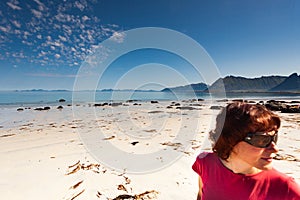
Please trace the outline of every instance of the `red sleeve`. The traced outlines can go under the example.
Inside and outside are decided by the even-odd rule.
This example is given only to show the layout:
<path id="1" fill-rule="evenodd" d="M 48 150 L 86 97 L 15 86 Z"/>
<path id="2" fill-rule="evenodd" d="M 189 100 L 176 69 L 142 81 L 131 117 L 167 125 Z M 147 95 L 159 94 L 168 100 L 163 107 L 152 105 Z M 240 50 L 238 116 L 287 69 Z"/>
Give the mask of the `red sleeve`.
<path id="1" fill-rule="evenodd" d="M 200 177 L 201 175 L 201 170 L 202 172 L 201 167 L 201 162 L 198 156 L 196 159 L 196 160 L 193 165 L 192 168 Z"/>
<path id="2" fill-rule="evenodd" d="M 201 153 L 197 156 L 196 160 L 193 165 L 192 168 L 200 177 L 202 175 L 204 158 L 210 153 L 207 152 L 203 152 Z"/>
<path id="3" fill-rule="evenodd" d="M 288 190 L 289 195 L 289 199 L 292 200 L 299 200 L 300 198 L 300 188 L 299 184 L 296 183 L 294 179 L 295 178 L 290 178 L 288 184 L 289 192 Z"/>

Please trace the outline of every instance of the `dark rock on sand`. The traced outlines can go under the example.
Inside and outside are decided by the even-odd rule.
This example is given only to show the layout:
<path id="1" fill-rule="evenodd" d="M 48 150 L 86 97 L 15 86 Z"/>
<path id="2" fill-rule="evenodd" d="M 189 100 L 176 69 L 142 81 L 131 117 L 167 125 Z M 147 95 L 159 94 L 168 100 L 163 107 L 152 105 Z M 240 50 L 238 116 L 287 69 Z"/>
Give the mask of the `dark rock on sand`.
<path id="1" fill-rule="evenodd" d="M 158 111 L 149 111 L 148 113 L 150 114 L 163 113 L 163 111 L 156 110 Z"/>
<path id="2" fill-rule="evenodd" d="M 128 100 L 125 102 L 130 103 L 137 102 L 139 100 Z"/>
<path id="3" fill-rule="evenodd" d="M 283 113 L 300 113 L 300 105 L 289 105 L 288 102 L 284 101 L 283 101 L 270 100 L 266 102 L 265 107 L 273 111 L 281 111 Z M 295 100 L 293 103 L 291 102 L 293 104 L 297 103 L 296 102 Z"/>
<path id="4" fill-rule="evenodd" d="M 63 106 L 58 106 L 57 109 L 61 109 L 59 110 L 63 109 Z"/>
<path id="5" fill-rule="evenodd" d="M 110 105 L 107 103 L 96 103 L 95 102 L 94 107 L 99 107 L 106 106 Z"/>
<path id="6" fill-rule="evenodd" d="M 130 143 L 134 146 L 140 142 L 137 141 L 135 141 Z"/>
<path id="7" fill-rule="evenodd" d="M 190 104 L 190 106 L 203 106 L 201 104 L 197 103 L 192 103 L 194 104 Z"/>
<path id="8" fill-rule="evenodd" d="M 24 111 L 24 109 L 22 108 L 18 108 L 17 111 Z"/>
<path id="9" fill-rule="evenodd" d="M 183 106 L 181 107 L 176 107 L 176 109 L 185 110 L 195 110 L 196 108 L 189 106 Z"/>
<path id="10" fill-rule="evenodd" d="M 152 100 L 151 102 L 152 104 L 157 103 L 159 102 L 157 101 Z"/>
<path id="11" fill-rule="evenodd" d="M 286 108 L 282 108 L 281 111 L 281 113 L 300 113 L 300 106 L 299 105 L 297 106 L 298 105 L 290 106 L 288 104 Z"/>
<path id="12" fill-rule="evenodd" d="M 116 102 L 114 103 L 110 103 L 107 105 L 112 106 L 113 106 L 113 107 L 122 105 L 122 103 L 118 103 Z"/>
<path id="13" fill-rule="evenodd" d="M 42 107 L 36 108 L 33 110 L 41 111 L 46 110 L 50 110 L 50 107 L 48 105 L 47 107 L 41 108 Z"/>
<path id="14" fill-rule="evenodd" d="M 48 106 L 43 108 L 45 109 L 43 110 L 48 110 L 52 109 Z"/>
<path id="15" fill-rule="evenodd" d="M 286 108 L 286 104 L 281 103 L 283 102 L 273 100 L 269 100 L 265 105 L 265 107 L 272 111 L 280 111 L 284 108 Z"/>
<path id="16" fill-rule="evenodd" d="M 224 107 L 220 106 L 211 106 L 210 109 L 215 110 L 220 110 Z"/>
<path id="17" fill-rule="evenodd" d="M 292 101 L 289 103 L 294 104 L 300 104 L 300 101 Z"/>
<path id="18" fill-rule="evenodd" d="M 228 102 L 230 100 L 226 99 L 222 99 L 220 100 L 216 100 L 216 102 Z"/>
<path id="19" fill-rule="evenodd" d="M 236 102 L 247 102 L 247 100 L 239 99 L 234 99 L 231 101 Z"/>

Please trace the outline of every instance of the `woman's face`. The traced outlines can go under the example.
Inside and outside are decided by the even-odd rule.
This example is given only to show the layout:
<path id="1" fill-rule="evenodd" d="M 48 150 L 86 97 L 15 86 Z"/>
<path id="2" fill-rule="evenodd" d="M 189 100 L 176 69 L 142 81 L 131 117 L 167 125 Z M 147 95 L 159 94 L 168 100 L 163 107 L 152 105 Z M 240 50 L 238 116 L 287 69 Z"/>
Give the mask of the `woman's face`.
<path id="1" fill-rule="evenodd" d="M 278 151 L 278 148 L 276 144 L 272 141 L 272 143 L 266 148 L 261 148 L 253 146 L 243 141 L 242 141 L 235 145 L 232 152 L 232 156 L 234 156 L 234 158 L 238 159 L 243 162 L 249 166 L 249 168 L 255 168 L 261 170 L 268 170 L 272 168 L 272 162 L 273 158 Z M 276 133 L 273 131 L 268 133 L 268 134 L 272 135 Z"/>

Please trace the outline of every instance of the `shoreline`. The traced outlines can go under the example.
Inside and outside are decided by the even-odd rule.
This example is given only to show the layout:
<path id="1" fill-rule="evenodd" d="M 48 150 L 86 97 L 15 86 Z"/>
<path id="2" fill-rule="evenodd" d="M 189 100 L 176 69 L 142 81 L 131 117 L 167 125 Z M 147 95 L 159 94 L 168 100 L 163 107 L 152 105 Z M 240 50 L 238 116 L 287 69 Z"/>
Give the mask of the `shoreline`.
<path id="1" fill-rule="evenodd" d="M 175 94 L 170 93 L 166 92 L 136 92 L 134 93 L 126 91 L 120 92 L 121 91 L 109 92 L 98 92 L 94 93 L 85 91 L 72 93 L 72 91 L 54 91 L 44 92 L 36 91 L 34 92 L 8 92 L 0 93 L 0 107 L 22 106 L 47 105 L 54 105 L 58 104 L 60 99 L 64 99 L 65 101 L 63 105 L 68 104 L 81 104 L 103 102 L 123 102 L 129 100 L 149 101 L 153 100 L 162 101 L 180 101 L 188 99 L 194 99 L 215 100 L 226 99 L 231 100 L 236 98 L 264 100 L 275 99 L 275 100 L 282 99 L 300 99 L 300 93 L 284 93 L 262 92 L 228 92 L 225 94 L 218 95 L 213 93 L 189 93 L 175 92 Z"/>

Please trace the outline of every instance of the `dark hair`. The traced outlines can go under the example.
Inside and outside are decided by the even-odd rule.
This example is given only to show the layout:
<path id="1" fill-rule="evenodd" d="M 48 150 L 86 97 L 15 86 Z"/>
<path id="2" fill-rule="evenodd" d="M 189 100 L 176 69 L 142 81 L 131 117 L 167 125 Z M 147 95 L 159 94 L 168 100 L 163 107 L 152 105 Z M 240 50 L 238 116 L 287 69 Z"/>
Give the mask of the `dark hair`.
<path id="1" fill-rule="evenodd" d="M 274 130 L 277 131 L 280 126 L 280 118 L 275 114 L 262 105 L 257 105 L 240 102 L 234 102 L 229 104 L 224 108 L 222 110 L 216 119 L 216 126 L 215 130 L 210 132 L 210 137 L 213 142 L 213 151 L 222 159 L 227 160 L 234 146 L 238 143 L 244 139 L 249 132 L 269 132 Z"/>

